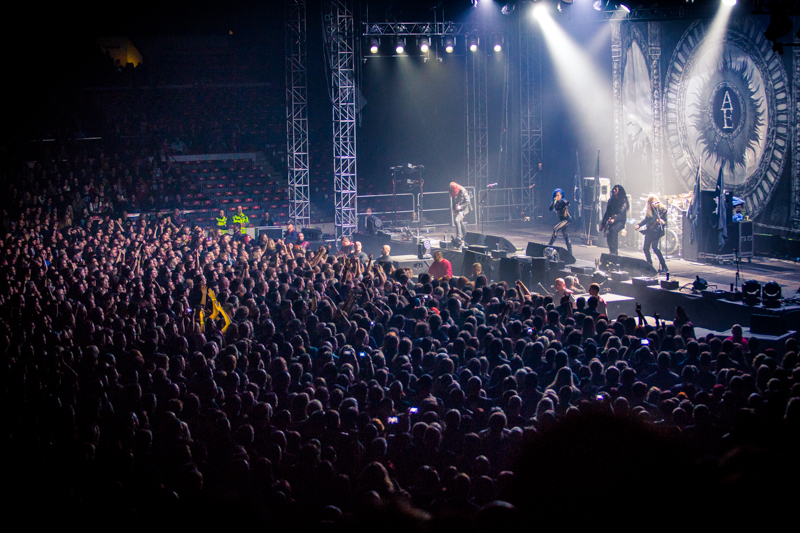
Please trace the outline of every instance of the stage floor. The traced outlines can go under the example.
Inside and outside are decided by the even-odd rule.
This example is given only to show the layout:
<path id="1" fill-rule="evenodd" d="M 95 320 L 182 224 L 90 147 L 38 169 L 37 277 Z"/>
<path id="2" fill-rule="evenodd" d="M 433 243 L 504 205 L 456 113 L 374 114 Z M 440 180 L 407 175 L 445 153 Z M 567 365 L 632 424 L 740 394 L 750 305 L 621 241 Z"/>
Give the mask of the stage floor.
<path id="1" fill-rule="evenodd" d="M 768 258 L 754 257 L 752 261 L 742 260 L 739 267 L 741 281 L 753 279 L 762 283 L 774 281 L 781 285 L 784 298 L 789 297 L 797 292 L 800 285 L 800 263 Z M 685 261 L 678 257 L 666 257 L 672 279 L 679 281 L 682 286 L 693 281 L 697 275 L 707 280 L 710 285 L 716 285 L 718 289 L 729 289 L 736 278 L 736 265 L 703 263 Z M 488 223 L 482 225 L 467 226 L 468 231 L 505 237 L 515 246 L 519 252 L 524 253 L 528 242 L 548 243 L 552 232 L 552 225 L 544 225 L 540 223 L 514 221 L 499 223 Z M 580 237 L 577 232 L 570 235 L 577 266 L 593 266 L 602 253 L 608 253 L 608 248 L 580 244 Z M 642 250 L 620 248 L 620 255 L 644 260 Z M 445 233 L 449 236 L 454 235 L 454 227 L 437 227 L 434 234 L 438 236 Z M 559 235 L 556 245 L 564 247 L 563 238 Z"/>

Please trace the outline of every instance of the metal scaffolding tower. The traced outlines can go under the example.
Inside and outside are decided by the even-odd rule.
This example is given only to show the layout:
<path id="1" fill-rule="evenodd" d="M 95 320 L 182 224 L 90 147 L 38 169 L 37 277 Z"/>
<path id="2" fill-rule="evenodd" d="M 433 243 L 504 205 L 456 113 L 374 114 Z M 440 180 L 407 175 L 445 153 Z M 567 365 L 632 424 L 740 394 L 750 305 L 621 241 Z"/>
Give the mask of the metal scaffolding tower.
<path id="1" fill-rule="evenodd" d="M 326 21 L 326 35 L 329 45 L 331 80 L 331 95 L 333 112 L 333 149 L 335 212 L 335 227 L 337 239 L 343 235 L 352 235 L 357 227 L 357 184 L 356 161 L 356 105 L 357 101 L 354 19 L 350 0 L 330 0 Z"/>
<path id="2" fill-rule="evenodd" d="M 542 46 L 540 33 L 536 31 L 520 17 L 520 28 L 519 32 L 520 44 L 520 109 L 521 119 L 520 138 L 522 186 L 525 196 L 524 201 L 531 218 L 536 214 L 536 200 L 541 191 L 537 191 L 537 178 L 542 160 L 542 116 L 541 81 L 541 56 Z"/>
<path id="3" fill-rule="evenodd" d="M 485 190 L 488 183 L 489 158 L 488 135 L 487 65 L 487 57 L 482 53 L 466 53 L 466 106 L 467 128 L 467 186 L 475 187 L 477 192 Z"/>
<path id="4" fill-rule="evenodd" d="M 286 0 L 286 93 L 288 181 L 291 200 L 289 217 L 297 226 L 306 227 L 310 226 L 309 179 L 307 97 L 306 40 L 306 0 Z"/>

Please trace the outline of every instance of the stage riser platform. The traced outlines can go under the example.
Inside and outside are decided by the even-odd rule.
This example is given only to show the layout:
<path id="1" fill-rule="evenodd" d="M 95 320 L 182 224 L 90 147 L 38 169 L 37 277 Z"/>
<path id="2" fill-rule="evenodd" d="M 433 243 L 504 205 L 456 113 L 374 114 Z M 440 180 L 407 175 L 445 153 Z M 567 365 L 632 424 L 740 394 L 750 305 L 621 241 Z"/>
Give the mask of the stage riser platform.
<path id="1" fill-rule="evenodd" d="M 640 287 L 628 282 L 618 283 L 610 281 L 602 285 L 611 289 L 611 292 L 632 297 L 642 305 L 643 312 L 648 315 L 659 314 L 662 318 L 671 320 L 675 315 L 675 309 L 678 305 L 682 306 L 694 324 L 713 330 L 727 330 L 735 323 L 749 328 L 752 314 L 777 316 L 785 319 L 790 328 L 797 329 L 791 325 L 800 323 L 800 306 L 788 306 L 778 309 L 768 309 L 761 306 L 749 306 L 740 302 L 732 302 L 725 300 L 715 300 L 685 291 L 666 291 L 657 286 Z"/>
<path id="2" fill-rule="evenodd" d="M 664 319 L 671 320 L 678 305 L 682 306 L 695 325 L 724 332 L 736 323 L 749 328 L 752 314 L 768 315 L 782 317 L 789 329 L 797 329 L 800 324 L 800 306 L 785 306 L 779 309 L 767 309 L 760 306 L 749 306 L 742 303 L 705 298 L 687 291 L 666 291 L 657 286 L 645 287 L 635 286 L 630 282 L 618 282 L 608 281 L 602 285 L 612 293 L 633 298 L 629 301 L 624 301 L 609 307 L 609 313 L 613 319 L 621 312 L 635 317 L 635 302 L 641 303 L 645 314 L 652 315 L 657 313 Z M 417 244 L 366 235 L 358 235 L 353 238 L 361 241 L 367 253 L 379 254 L 381 246 L 388 243 L 392 248 L 392 255 L 417 255 Z M 592 277 L 584 274 L 575 274 L 569 271 L 551 269 L 543 274 L 528 277 L 522 276 L 523 280 L 531 291 L 542 292 L 537 285 L 540 281 L 551 293 L 554 280 L 559 277 L 576 276 L 586 289 L 592 281 Z M 500 260 L 489 257 L 479 257 L 486 271 L 490 265 L 495 282 L 501 280 L 513 285 L 518 276 L 508 275 L 508 269 L 500 269 Z M 468 274 L 472 264 L 465 264 L 465 253 L 453 250 L 442 250 L 445 257 L 451 262 L 455 276 Z M 690 266 L 691 270 L 703 274 L 711 285 L 721 283 L 703 271 L 699 265 L 680 262 L 675 262 L 676 270 L 683 265 Z M 606 251 L 595 247 L 590 251 L 596 258 Z M 749 265 L 743 267 L 745 279 L 753 275 Z M 680 279 L 682 285 L 690 282 L 685 272 Z M 514 238 L 530 242 L 530 236 Z M 728 285 L 724 283 L 719 287 L 727 289 Z"/>

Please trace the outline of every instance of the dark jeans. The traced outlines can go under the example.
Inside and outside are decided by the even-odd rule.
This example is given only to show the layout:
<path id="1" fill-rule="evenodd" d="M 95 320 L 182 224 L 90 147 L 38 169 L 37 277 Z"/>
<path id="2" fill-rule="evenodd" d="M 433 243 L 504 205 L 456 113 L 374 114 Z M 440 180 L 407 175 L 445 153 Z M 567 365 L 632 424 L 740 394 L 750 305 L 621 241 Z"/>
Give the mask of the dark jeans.
<path id="1" fill-rule="evenodd" d="M 643 249 L 645 256 L 647 262 L 652 266 L 652 259 L 650 253 L 651 247 L 657 258 L 662 268 L 666 268 L 666 263 L 662 253 L 660 250 L 660 242 L 661 236 L 651 232 L 645 234 L 645 239 Z"/>
<path id="2" fill-rule="evenodd" d="M 607 240 L 610 253 L 614 255 L 618 255 L 619 247 L 619 234 L 625 227 L 625 220 L 616 221 L 616 222 L 608 227 Z"/>

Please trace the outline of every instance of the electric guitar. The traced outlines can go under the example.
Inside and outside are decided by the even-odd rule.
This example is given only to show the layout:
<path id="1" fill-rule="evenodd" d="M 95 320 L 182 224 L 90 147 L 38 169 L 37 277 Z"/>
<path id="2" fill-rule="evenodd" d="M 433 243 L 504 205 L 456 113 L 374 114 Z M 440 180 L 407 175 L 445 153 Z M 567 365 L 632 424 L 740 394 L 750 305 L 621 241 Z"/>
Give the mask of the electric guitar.
<path id="1" fill-rule="evenodd" d="M 463 204 L 454 204 L 453 212 L 454 211 L 456 213 L 460 213 L 470 208 L 471 205 L 469 201 Z"/>
<path id="2" fill-rule="evenodd" d="M 652 234 L 658 237 L 662 237 L 665 233 L 666 221 L 662 218 L 661 213 L 657 213 L 656 217 L 652 219 L 647 218 L 645 224 L 639 226 L 639 231 L 644 235 Z M 652 222 L 647 222 L 647 220 L 652 220 Z"/>

